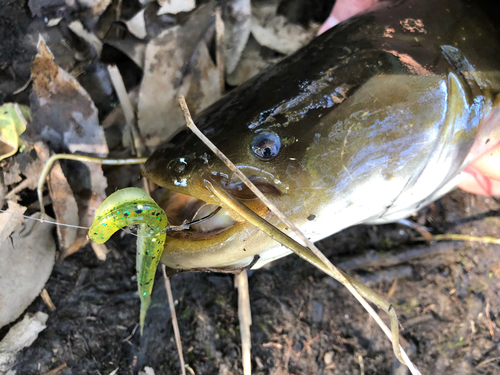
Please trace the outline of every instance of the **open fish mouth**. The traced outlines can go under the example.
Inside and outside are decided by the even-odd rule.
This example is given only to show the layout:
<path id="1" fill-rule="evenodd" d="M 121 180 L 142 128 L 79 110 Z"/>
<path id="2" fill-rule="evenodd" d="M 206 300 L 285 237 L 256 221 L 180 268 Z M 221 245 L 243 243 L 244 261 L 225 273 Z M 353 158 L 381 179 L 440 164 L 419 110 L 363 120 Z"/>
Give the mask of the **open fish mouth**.
<path id="1" fill-rule="evenodd" d="M 169 220 L 169 225 L 176 226 L 197 221 L 202 221 L 189 226 L 189 229 L 180 231 L 172 231 L 167 233 L 168 237 L 186 240 L 206 240 L 217 236 L 236 226 L 245 224 L 245 221 L 233 213 L 230 207 L 220 206 L 208 203 L 196 197 L 173 191 L 170 191 L 164 195 L 159 204 L 165 212 Z M 234 182 L 211 177 L 207 181 L 211 180 L 218 189 L 223 189 L 230 194 L 230 196 L 244 204 L 249 208 L 260 216 L 264 216 L 268 212 L 267 208 L 243 182 L 239 181 Z M 255 175 L 247 176 L 253 184 L 263 193 L 277 196 L 281 196 L 282 192 L 278 186 L 264 177 Z M 211 215 L 207 220 L 200 220 Z"/>

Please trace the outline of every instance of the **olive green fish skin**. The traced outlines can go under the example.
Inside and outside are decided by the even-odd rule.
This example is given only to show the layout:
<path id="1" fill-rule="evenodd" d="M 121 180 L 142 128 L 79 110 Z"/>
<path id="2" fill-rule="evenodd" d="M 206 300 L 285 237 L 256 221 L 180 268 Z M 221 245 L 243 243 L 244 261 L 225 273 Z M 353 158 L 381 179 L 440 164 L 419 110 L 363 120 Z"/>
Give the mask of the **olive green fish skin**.
<path id="1" fill-rule="evenodd" d="M 386 222 L 400 219 L 452 189 L 459 181 L 459 173 L 468 163 L 500 141 L 498 94 L 500 90 L 500 45 L 498 12 L 480 6 L 496 6 L 494 2 L 446 0 L 408 0 L 388 5 L 384 4 L 338 25 L 303 48 L 227 95 L 195 118 L 195 123 L 244 173 L 265 179 L 281 190 L 281 195 L 269 195 L 281 209 L 313 239 L 317 240 L 353 224 Z M 187 129 L 156 150 L 145 165 L 143 174 L 162 186 L 216 204 L 220 203 L 204 182 L 208 178 L 217 178 L 227 185 L 232 181 L 232 173 Z M 261 254 L 276 245 L 252 228 L 243 225 L 229 230 L 217 238 L 204 241 L 170 240 L 161 260 L 174 268 L 192 268 L 246 263 L 255 254 Z M 262 131 L 272 131 L 281 138 L 281 148 L 275 159 L 264 161 L 253 154 L 251 146 L 255 136 Z"/>

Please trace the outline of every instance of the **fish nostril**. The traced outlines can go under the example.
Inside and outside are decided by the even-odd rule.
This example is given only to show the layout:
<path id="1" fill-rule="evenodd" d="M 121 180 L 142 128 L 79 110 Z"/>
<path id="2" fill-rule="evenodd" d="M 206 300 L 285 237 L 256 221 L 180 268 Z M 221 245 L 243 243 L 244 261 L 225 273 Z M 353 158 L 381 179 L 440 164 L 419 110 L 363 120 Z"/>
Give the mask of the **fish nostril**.
<path id="1" fill-rule="evenodd" d="M 182 163 L 178 163 L 176 167 L 176 171 L 179 173 L 181 173 L 185 171 L 186 165 Z"/>

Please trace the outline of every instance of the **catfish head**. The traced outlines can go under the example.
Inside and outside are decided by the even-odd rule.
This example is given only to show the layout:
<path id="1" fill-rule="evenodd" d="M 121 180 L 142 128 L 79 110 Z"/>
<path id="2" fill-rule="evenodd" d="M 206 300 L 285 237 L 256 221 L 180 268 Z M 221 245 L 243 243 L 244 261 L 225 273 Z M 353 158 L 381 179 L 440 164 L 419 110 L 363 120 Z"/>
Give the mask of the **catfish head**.
<path id="1" fill-rule="evenodd" d="M 461 180 L 460 172 L 473 160 L 500 141 L 499 89 L 500 41 L 498 28 L 475 2 L 444 0 L 410 0 L 382 5 L 338 25 L 298 51 L 236 89 L 198 115 L 194 120 L 202 132 L 270 199 L 314 242 L 349 226 L 361 223 L 385 223 L 403 218 L 454 188 Z M 170 190 L 161 203 L 173 225 L 207 216 L 218 207 L 223 207 L 213 218 L 186 231 L 169 235 L 162 259 L 169 267 L 177 269 L 240 267 L 250 264 L 256 255 L 260 256 L 257 267 L 290 252 L 234 212 L 234 205 L 220 199 L 222 190 L 286 233 L 290 232 L 219 159 L 190 130 L 183 130 L 155 151 L 144 166 L 143 175 Z"/>

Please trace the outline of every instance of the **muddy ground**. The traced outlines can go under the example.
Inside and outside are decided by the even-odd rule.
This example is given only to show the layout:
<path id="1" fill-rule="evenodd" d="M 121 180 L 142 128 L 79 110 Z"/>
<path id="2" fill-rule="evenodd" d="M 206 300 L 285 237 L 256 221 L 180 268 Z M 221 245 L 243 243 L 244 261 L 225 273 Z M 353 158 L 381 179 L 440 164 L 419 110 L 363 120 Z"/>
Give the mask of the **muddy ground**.
<path id="1" fill-rule="evenodd" d="M 348 268 L 359 267 L 363 269 L 352 273 L 390 300 L 400 316 L 405 344 L 411 357 L 423 374 L 498 374 L 500 357 L 498 319 L 500 300 L 500 247 L 495 245 L 455 242 L 449 243 L 419 244 L 409 240 L 415 233 L 399 225 L 353 227 L 321 242 L 321 247 L 334 263 Z M 153 368 L 156 374 L 173 374 L 180 373 L 164 286 L 158 275 L 143 337 L 138 331 L 139 299 L 136 292 L 133 236 L 116 237 L 111 246 L 115 249 L 104 263 L 98 262 L 90 247 L 57 264 L 46 287 L 58 310 L 50 313 L 40 298 L 28 310 L 49 312 L 47 328 L 33 345 L 20 354 L 17 374 L 42 374 L 65 362 L 68 367 L 60 374 L 109 374 L 117 369 L 116 374 L 133 374 L 147 366 Z M 251 274 L 249 279 L 252 315 L 252 363 L 255 374 L 375 374 L 407 374 L 406 369 L 395 360 L 389 343 L 376 324 L 344 288 L 295 256 L 289 256 Z M 237 295 L 231 275 L 209 274 L 183 274 L 171 278 L 186 361 L 195 374 L 242 374 L 237 310 Z M 455 191 L 419 214 L 420 220 L 437 232 L 500 236 L 500 205 L 494 200 Z"/>

